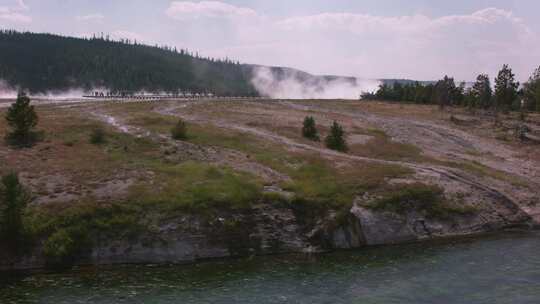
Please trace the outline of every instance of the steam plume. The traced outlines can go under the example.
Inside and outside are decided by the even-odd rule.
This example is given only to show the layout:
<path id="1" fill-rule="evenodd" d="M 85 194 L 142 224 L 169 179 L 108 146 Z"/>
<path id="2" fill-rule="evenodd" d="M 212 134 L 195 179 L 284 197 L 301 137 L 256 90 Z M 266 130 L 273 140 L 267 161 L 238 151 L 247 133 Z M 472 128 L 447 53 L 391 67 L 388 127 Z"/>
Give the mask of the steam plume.
<path id="1" fill-rule="evenodd" d="M 253 72 L 252 83 L 261 95 L 272 98 L 285 99 L 358 99 L 362 92 L 369 92 L 376 91 L 380 83 L 378 80 L 365 80 L 353 78 L 326 76 L 315 76 L 292 69 L 282 68 L 255 67 Z"/>

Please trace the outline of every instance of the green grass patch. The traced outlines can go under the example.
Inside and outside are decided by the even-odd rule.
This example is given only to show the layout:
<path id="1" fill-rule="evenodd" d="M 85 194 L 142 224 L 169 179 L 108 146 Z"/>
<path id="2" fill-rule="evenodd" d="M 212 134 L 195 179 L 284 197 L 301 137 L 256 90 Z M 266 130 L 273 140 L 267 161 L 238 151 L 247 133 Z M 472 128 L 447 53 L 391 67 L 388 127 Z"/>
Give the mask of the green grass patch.
<path id="1" fill-rule="evenodd" d="M 181 211 L 203 213 L 210 213 L 214 210 L 225 209 L 248 209 L 262 198 L 262 184 L 255 178 L 248 174 L 236 172 L 229 168 L 215 166 L 199 162 L 188 162 L 177 165 L 155 162 L 152 167 L 153 171 L 156 175 L 154 180 L 155 186 L 144 184 L 134 187 L 130 200 L 137 203 L 164 211 Z"/>
<path id="2" fill-rule="evenodd" d="M 417 183 L 413 184 L 401 185 L 389 191 L 380 198 L 366 205 L 371 209 L 391 212 L 399 214 L 405 214 L 410 211 L 414 211 L 422 213 L 425 217 L 432 218 L 447 219 L 456 214 L 464 215 L 474 213 L 475 208 L 452 202 L 445 199 L 443 189 L 436 186 Z"/>
<path id="3" fill-rule="evenodd" d="M 67 206 L 54 205 L 49 207 L 37 206 L 28 209 L 24 219 L 25 227 L 32 239 L 38 241 L 42 240 L 44 253 L 48 263 L 52 265 L 67 265 L 73 259 L 93 247 L 100 239 L 124 237 L 125 238 L 134 237 L 147 228 L 141 222 L 141 218 L 144 214 L 139 206 L 127 204 L 116 203 L 103 205 L 93 202 L 79 202 L 79 203 Z"/>
<path id="4" fill-rule="evenodd" d="M 392 178 L 405 177 L 413 172 L 408 169 L 394 165 L 384 165 L 365 163 L 360 167 L 352 169 L 337 169 L 331 166 L 327 163 L 321 160 L 311 159 L 291 174 L 293 181 L 286 185 L 285 189 L 296 194 L 290 205 L 296 213 L 298 219 L 305 222 L 309 226 L 318 218 L 325 215 L 329 210 L 333 210 L 343 214 L 348 212 L 352 205 L 356 196 L 369 191 L 379 190 L 386 187 L 386 180 Z"/>

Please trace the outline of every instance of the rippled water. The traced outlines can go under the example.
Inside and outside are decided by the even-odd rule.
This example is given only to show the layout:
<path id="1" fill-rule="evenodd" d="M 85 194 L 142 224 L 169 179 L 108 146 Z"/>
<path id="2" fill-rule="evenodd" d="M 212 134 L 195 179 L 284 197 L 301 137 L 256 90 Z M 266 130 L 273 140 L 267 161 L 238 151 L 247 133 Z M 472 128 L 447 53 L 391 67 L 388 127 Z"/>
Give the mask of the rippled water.
<path id="1" fill-rule="evenodd" d="M 298 256 L 264 257 L 245 260 L 230 260 L 186 266 L 155 267 L 147 266 L 128 266 L 104 268 L 86 268 L 59 274 L 38 274 L 16 278 L 3 276 L 3 282 L 0 286 L 0 303 L 232 303 L 471 303 L 540 303 L 540 232 L 521 232 L 490 236 L 483 238 L 432 244 L 419 244 L 372 248 L 348 252 L 336 253 L 314 257 Z"/>

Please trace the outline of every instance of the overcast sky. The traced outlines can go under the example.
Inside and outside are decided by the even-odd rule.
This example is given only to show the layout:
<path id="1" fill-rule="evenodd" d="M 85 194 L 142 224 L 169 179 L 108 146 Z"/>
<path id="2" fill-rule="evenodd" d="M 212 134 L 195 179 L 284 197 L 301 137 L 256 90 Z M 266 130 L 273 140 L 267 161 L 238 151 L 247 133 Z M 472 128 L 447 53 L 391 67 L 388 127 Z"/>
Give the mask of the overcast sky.
<path id="1" fill-rule="evenodd" d="M 532 0 L 283 0 L 168 1 L 159 0 L 0 0 L 0 27 L 77 36 L 90 36 L 94 33 L 109 33 L 114 37 L 135 39 L 151 44 L 165 44 L 198 51 L 205 56 L 230 57 L 242 62 L 295 67 L 312 73 L 348 75 L 370 78 L 406 78 L 426 80 L 437 79 L 448 73 L 460 80 L 472 80 L 480 73 L 489 73 L 492 78 L 504 62 L 510 64 L 520 80 L 525 80 L 540 63 L 540 1 Z"/>

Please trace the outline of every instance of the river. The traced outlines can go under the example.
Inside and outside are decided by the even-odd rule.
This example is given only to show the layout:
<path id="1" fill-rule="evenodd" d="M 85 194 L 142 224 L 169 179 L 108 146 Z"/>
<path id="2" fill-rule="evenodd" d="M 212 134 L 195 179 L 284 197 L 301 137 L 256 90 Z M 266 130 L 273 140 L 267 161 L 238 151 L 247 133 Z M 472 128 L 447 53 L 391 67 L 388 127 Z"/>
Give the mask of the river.
<path id="1" fill-rule="evenodd" d="M 479 238 L 371 248 L 313 256 L 279 256 L 206 262 L 194 265 L 160 266 L 122 266 L 78 268 L 68 272 L 58 273 L 38 273 L 23 275 L 0 274 L 0 303 L 149 303 L 153 304 L 168 303 L 307 303 L 313 304 L 326 303 L 433 303 L 437 304 L 452 303 L 510 303 L 514 304 L 531 303 L 540 303 L 540 232 L 508 232 Z"/>

